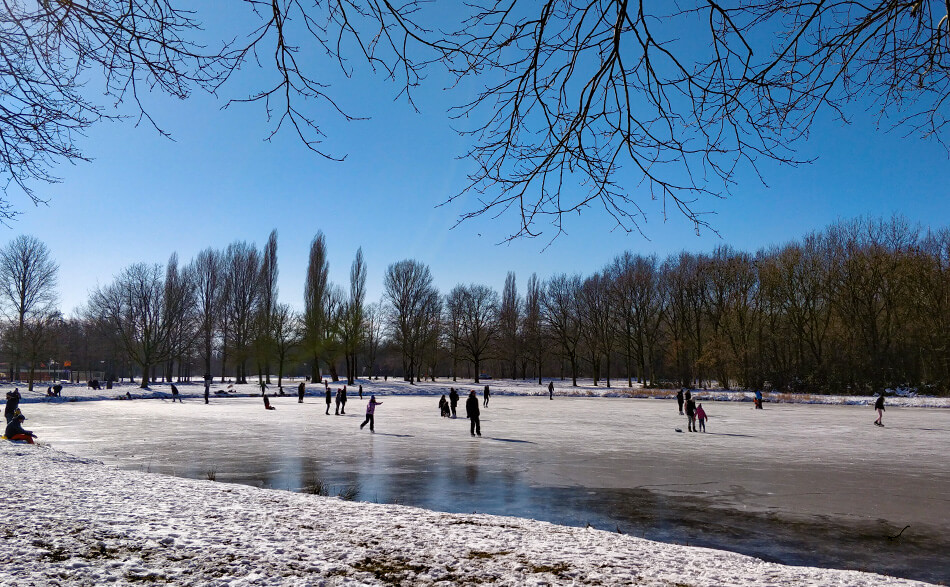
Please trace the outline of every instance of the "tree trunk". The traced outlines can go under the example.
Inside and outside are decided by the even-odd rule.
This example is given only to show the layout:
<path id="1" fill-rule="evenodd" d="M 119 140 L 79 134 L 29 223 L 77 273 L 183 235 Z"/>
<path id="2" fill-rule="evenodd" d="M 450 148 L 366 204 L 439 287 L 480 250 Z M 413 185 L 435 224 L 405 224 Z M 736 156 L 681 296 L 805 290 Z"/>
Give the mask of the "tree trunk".
<path id="1" fill-rule="evenodd" d="M 148 385 L 149 381 L 151 365 L 147 364 L 142 364 L 142 379 L 140 387 L 142 389 L 148 389 Z"/>

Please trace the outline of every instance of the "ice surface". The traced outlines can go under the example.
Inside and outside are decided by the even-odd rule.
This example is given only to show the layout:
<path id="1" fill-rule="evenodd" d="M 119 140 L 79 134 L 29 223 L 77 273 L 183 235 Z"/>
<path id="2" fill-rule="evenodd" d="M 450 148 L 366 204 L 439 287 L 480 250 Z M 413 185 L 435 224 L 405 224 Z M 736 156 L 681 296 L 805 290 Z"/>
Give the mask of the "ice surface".
<path id="1" fill-rule="evenodd" d="M 482 413 L 482 439 L 470 437 L 462 400 L 457 421 L 438 417 L 437 397 L 379 395 L 375 434 L 359 429 L 365 404 L 351 389 L 346 416 L 325 415 L 323 398 L 308 396 L 302 406 L 292 397 L 270 399 L 276 410 L 266 412 L 259 398 L 213 398 L 210 405 L 189 397 L 183 405 L 160 399 L 25 405 L 32 428 L 49 444 L 77 455 L 100 458 L 129 468 L 202 479 L 214 470 L 216 479 L 297 491 L 318 479 L 335 490 L 358 485 L 358 499 L 383 503 L 398 502 L 444 511 L 507 514 L 582 526 L 586 525 L 672 541 L 729 548 L 785 562 L 860 568 L 937 581 L 950 579 L 944 556 L 950 534 L 950 511 L 944 491 L 950 478 L 950 410 L 888 407 L 883 430 L 872 425 L 875 414 L 868 406 L 770 405 L 754 411 L 748 403 L 704 402 L 709 418 L 706 434 L 676 433 L 687 428 L 673 401 L 612 398 L 520 397 L 495 394 Z M 899 541 L 889 539 L 909 524 Z"/>

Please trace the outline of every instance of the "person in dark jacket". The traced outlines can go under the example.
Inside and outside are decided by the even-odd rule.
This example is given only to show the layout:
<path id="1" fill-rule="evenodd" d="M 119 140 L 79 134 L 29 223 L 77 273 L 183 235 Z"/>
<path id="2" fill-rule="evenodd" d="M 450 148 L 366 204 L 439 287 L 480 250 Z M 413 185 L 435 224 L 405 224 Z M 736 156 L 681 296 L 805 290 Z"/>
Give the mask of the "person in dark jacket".
<path id="1" fill-rule="evenodd" d="M 484 400 L 484 406 L 487 407 L 491 394 L 490 395 L 490 390 L 488 385 L 485 385 L 483 394 Z"/>
<path id="2" fill-rule="evenodd" d="M 305 394 L 305 384 L 304 382 L 300 382 L 298 386 L 298 403 L 303 403 L 303 401 Z"/>
<path id="3" fill-rule="evenodd" d="M 457 418 L 457 406 L 460 398 L 453 386 L 450 390 L 449 398 L 451 413 L 451 418 Z"/>
<path id="4" fill-rule="evenodd" d="M 328 385 L 327 385 L 325 393 L 326 407 L 326 415 L 330 414 L 329 413 L 329 409 L 331 405 L 333 399 L 332 394 Z"/>
<path id="5" fill-rule="evenodd" d="M 680 415 L 684 415 L 684 390 L 681 388 L 677 393 L 676 397 L 679 409 Z"/>
<path id="6" fill-rule="evenodd" d="M 885 410 L 884 406 L 885 400 L 885 395 L 883 391 L 880 395 L 876 401 L 874 407 L 878 414 L 878 418 L 874 422 L 875 425 L 883 427 L 882 418 Z"/>
<path id="7" fill-rule="evenodd" d="M 450 410 L 449 403 L 444 393 L 439 401 L 439 405 L 440 413 L 441 417 L 450 417 Z"/>
<path id="8" fill-rule="evenodd" d="M 6 426 L 4 435 L 7 440 L 15 441 L 20 440 L 25 441 L 30 444 L 34 444 L 33 439 L 36 435 L 32 432 L 24 429 L 21 422 L 25 421 L 25 417 L 21 414 L 18 414 L 10 420 Z"/>
<path id="9" fill-rule="evenodd" d="M 13 417 L 17 410 L 21 397 L 18 388 L 6 393 L 6 403 L 4 411 L 4 417 L 5 415 L 4 423 L 9 422 Z"/>
<path id="10" fill-rule="evenodd" d="M 340 414 L 345 416 L 345 405 L 347 401 L 347 394 L 346 385 L 344 385 L 341 392 L 340 397 Z"/>
<path id="11" fill-rule="evenodd" d="M 361 384 L 360 384 L 358 389 L 359 395 L 359 399 L 362 400 L 363 398 L 363 388 Z"/>
<path id="12" fill-rule="evenodd" d="M 549 400 L 553 400 L 554 387 L 553 382 L 554 381 L 550 381 L 548 386 L 549 396 Z"/>
<path id="13" fill-rule="evenodd" d="M 271 406 L 270 403 L 268 396 L 267 397 L 266 393 L 261 397 L 263 398 L 263 402 L 266 410 L 275 410 L 275 407 Z"/>
<path id="14" fill-rule="evenodd" d="M 338 388 L 335 398 L 335 415 L 340 415 L 341 397 L 343 392 L 342 388 Z"/>
<path id="15" fill-rule="evenodd" d="M 688 419 L 688 428 L 690 432 L 698 432 L 695 422 L 696 416 L 696 405 L 694 400 L 691 397 L 685 401 L 685 407 L 686 415 Z"/>
<path id="16" fill-rule="evenodd" d="M 477 398 L 475 390 L 471 390 L 470 394 L 466 402 L 466 408 L 467 416 L 470 420 L 471 424 L 471 436 L 481 436 L 480 427 L 480 414 L 478 398 Z"/>
<path id="17" fill-rule="evenodd" d="M 178 403 L 183 403 L 180 397 L 178 388 L 173 384 L 171 386 L 171 390 L 173 399 L 173 403 L 174 403 L 176 399 L 180 402 Z"/>

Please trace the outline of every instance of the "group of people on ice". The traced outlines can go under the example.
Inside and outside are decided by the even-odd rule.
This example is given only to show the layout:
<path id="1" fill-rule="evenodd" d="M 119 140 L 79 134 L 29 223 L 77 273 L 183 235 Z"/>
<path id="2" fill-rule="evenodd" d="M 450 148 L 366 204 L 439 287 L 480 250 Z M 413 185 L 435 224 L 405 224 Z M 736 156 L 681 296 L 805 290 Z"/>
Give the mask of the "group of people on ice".
<path id="1" fill-rule="evenodd" d="M 19 407 L 21 396 L 17 388 L 12 391 L 6 393 L 6 402 L 4 412 L 6 425 L 4 433 L 4 438 L 11 441 L 23 441 L 30 444 L 34 444 L 33 438 L 37 437 L 33 432 L 23 428 L 22 424 L 26 419 Z"/>
<path id="2" fill-rule="evenodd" d="M 471 436 L 481 436 L 480 425 L 480 411 L 478 398 L 475 390 L 471 390 L 465 404 L 466 410 L 466 417 L 470 420 L 471 432 Z M 453 386 L 451 387 L 448 400 L 444 394 L 440 398 L 439 402 L 440 416 L 447 418 L 457 418 L 457 405 L 459 401 L 459 395 Z M 483 395 L 483 405 L 487 408 L 491 395 L 489 385 L 485 385 Z"/>
<path id="3" fill-rule="evenodd" d="M 708 418 L 708 416 L 703 408 L 701 403 L 697 404 L 693 398 L 690 390 L 681 388 L 676 395 L 677 399 L 680 415 L 684 415 L 684 407 L 688 422 L 688 430 L 691 432 L 706 432 L 705 423 Z"/>
<path id="4" fill-rule="evenodd" d="M 691 432 L 705 432 L 705 422 L 708 418 L 708 416 L 703 408 L 701 403 L 697 405 L 693 398 L 690 389 L 681 388 L 676 395 L 680 415 L 684 415 L 684 408 L 688 421 L 688 430 Z M 883 427 L 882 418 L 885 410 L 884 406 L 885 400 L 885 393 L 883 390 L 875 401 L 874 408 L 877 412 L 878 416 L 874 423 L 877 426 Z M 763 409 L 763 396 L 761 390 L 756 390 L 753 397 L 754 409 Z"/>

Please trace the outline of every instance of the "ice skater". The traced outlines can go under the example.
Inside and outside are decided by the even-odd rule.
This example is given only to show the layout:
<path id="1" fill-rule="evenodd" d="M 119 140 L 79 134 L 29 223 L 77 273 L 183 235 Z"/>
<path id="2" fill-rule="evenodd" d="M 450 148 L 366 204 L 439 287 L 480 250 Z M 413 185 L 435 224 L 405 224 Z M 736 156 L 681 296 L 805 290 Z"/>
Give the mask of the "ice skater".
<path id="1" fill-rule="evenodd" d="M 691 432 L 697 432 L 695 423 L 696 415 L 696 405 L 694 400 L 691 397 L 685 400 L 685 409 L 686 415 L 688 419 L 688 430 Z"/>
<path id="2" fill-rule="evenodd" d="M 361 384 L 360 383 L 358 390 L 359 395 L 359 399 L 362 400 L 363 398 L 363 388 Z"/>
<path id="3" fill-rule="evenodd" d="M 305 391 L 306 387 L 304 382 L 300 382 L 298 386 L 298 403 L 303 403 L 303 400 L 305 395 Z"/>
<path id="4" fill-rule="evenodd" d="M 360 429 L 363 429 L 368 422 L 370 427 L 371 432 L 374 432 L 374 416 L 376 405 L 380 405 L 384 402 L 377 402 L 375 397 L 373 394 L 367 404 L 366 411 L 366 418 L 362 424 L 360 425 Z"/>
<path id="5" fill-rule="evenodd" d="M 468 398 L 466 402 L 466 410 L 467 416 L 470 420 L 471 436 L 481 436 L 480 427 L 480 414 L 478 398 L 475 390 L 471 390 Z"/>
<path id="6" fill-rule="evenodd" d="M 332 395 L 328 385 L 327 385 L 325 393 L 326 409 L 326 415 L 329 415 L 329 411 L 332 401 Z"/>
<path id="7" fill-rule="evenodd" d="M 345 416 L 345 405 L 347 401 L 347 394 L 346 385 L 344 385 L 341 392 L 340 397 L 340 414 Z"/>
<path id="8" fill-rule="evenodd" d="M 450 402 L 451 416 L 453 419 L 457 418 L 457 406 L 460 398 L 453 386 L 450 390 L 449 399 Z"/>
<path id="9" fill-rule="evenodd" d="M 343 392 L 342 388 L 338 388 L 335 398 L 335 415 L 340 415 L 340 411 L 341 403 L 342 399 L 341 398 Z"/>
<path id="10" fill-rule="evenodd" d="M 704 433 L 706 432 L 705 425 L 705 421 L 709 418 L 703 408 L 701 403 L 698 403 L 696 410 L 696 416 L 698 424 L 699 430 Z"/>
<path id="11" fill-rule="evenodd" d="M 884 405 L 885 401 L 885 394 L 882 390 L 874 405 L 874 409 L 877 411 L 878 415 L 877 419 L 874 422 L 875 425 L 883 427 L 882 419 L 885 409 Z"/>
<path id="12" fill-rule="evenodd" d="M 180 402 L 178 403 L 183 403 L 181 398 L 179 392 L 178 388 L 173 384 L 172 383 L 171 388 L 173 403 L 174 403 L 176 399 Z"/>
<path id="13" fill-rule="evenodd" d="M 553 382 L 554 381 L 550 381 L 548 386 L 549 396 L 549 400 L 553 400 L 554 387 Z"/>
<path id="14" fill-rule="evenodd" d="M 488 405 L 491 394 L 490 393 L 489 385 L 485 385 L 483 394 L 484 402 L 483 404 L 486 408 Z"/>
<path id="15" fill-rule="evenodd" d="M 676 396 L 679 409 L 679 414 L 684 416 L 684 391 L 681 387 Z"/>

